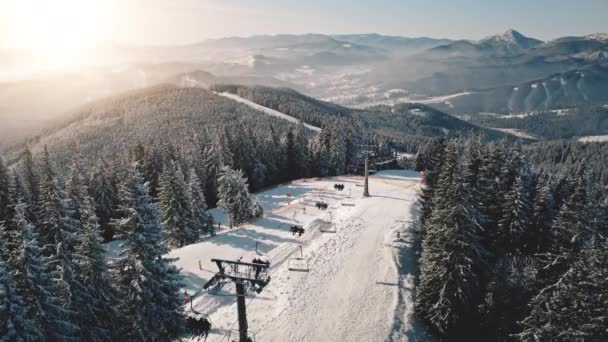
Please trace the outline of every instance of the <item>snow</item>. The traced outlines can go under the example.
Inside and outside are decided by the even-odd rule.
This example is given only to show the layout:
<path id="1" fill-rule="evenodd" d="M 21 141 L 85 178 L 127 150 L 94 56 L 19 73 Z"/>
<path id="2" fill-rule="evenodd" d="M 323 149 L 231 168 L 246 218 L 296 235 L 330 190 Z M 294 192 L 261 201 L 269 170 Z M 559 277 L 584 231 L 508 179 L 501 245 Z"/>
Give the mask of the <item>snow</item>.
<path id="1" fill-rule="evenodd" d="M 288 115 L 267 107 L 258 104 L 234 94 L 226 92 L 218 93 L 219 95 L 250 106 L 252 108 L 269 115 L 276 117 L 298 124 L 301 121 L 289 115 Z M 321 131 L 320 127 L 317 127 L 304 123 L 304 126 L 309 129 L 316 131 Z"/>
<path id="2" fill-rule="evenodd" d="M 577 141 L 589 143 L 590 142 L 604 142 L 608 141 L 608 135 L 599 135 L 597 136 L 588 136 L 580 137 Z"/>
<path id="3" fill-rule="evenodd" d="M 510 134 L 517 137 L 527 139 L 537 140 L 537 137 L 536 137 L 529 133 L 522 130 L 517 129 L 503 128 L 491 128 L 490 126 L 490 129 Z"/>
<path id="4" fill-rule="evenodd" d="M 604 42 L 608 42 L 608 33 L 595 33 L 597 34 L 593 34 L 585 36 L 586 39 L 596 40 Z"/>
<path id="5" fill-rule="evenodd" d="M 417 202 L 420 180 L 418 172 L 398 170 L 380 171 L 370 178 L 370 198 L 361 197 L 363 177 L 352 176 L 318 179 L 303 179 L 259 193 L 258 197 L 265 210 L 264 217 L 237 229 L 229 230 L 195 244 L 172 251 L 168 256 L 180 258 L 177 263 L 185 276 L 184 289 L 195 295 L 216 270 L 209 259 L 216 258 L 249 260 L 256 255 L 255 248 L 271 260 L 271 282 L 260 294 L 247 296 L 248 331 L 259 341 L 400 341 L 409 336 L 414 340 L 423 340 L 424 330 L 413 315 L 413 290 L 416 271 L 416 255 L 413 249 L 415 233 L 411 224 L 417 213 Z M 218 296 L 203 292 L 194 297 L 194 309 L 210 316 L 213 326 L 208 341 L 222 341 L 230 329 L 238 329 L 234 289 L 227 285 Z M 286 260 L 299 254 L 300 244 L 311 272 L 294 272 L 288 270 Z M 290 224 L 304 225 L 305 233 L 300 237 L 291 235 L 287 230 Z M 320 198 L 329 204 L 328 211 L 320 211 L 314 205 Z M 318 228 L 333 224 L 337 233 L 325 234 L 320 232 Z M 334 183 L 343 183 L 346 189 L 340 192 L 333 189 Z M 216 218 L 223 219 L 218 209 L 211 211 Z M 205 271 L 198 269 L 199 260 Z"/>
<path id="6" fill-rule="evenodd" d="M 294 70 L 296 71 L 296 72 L 308 75 L 310 76 L 314 74 L 316 70 L 315 69 L 310 67 L 311 66 L 304 65 Z"/>
<path id="7" fill-rule="evenodd" d="M 428 116 L 428 113 L 417 108 L 409 110 L 409 113 L 413 115 L 424 117 Z"/>

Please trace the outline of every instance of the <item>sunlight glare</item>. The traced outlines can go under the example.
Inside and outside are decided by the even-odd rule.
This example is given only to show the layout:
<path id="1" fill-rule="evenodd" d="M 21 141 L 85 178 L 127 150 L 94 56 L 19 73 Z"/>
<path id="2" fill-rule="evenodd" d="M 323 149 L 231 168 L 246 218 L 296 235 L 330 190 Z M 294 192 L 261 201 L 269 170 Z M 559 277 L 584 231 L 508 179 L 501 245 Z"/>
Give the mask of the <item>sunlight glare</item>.
<path id="1" fill-rule="evenodd" d="M 71 49 L 89 47 L 104 36 L 103 30 L 107 23 L 104 17 L 107 12 L 104 8 L 102 0 L 55 0 L 51 1 L 39 0 L 22 0 L 15 3 L 12 30 L 14 44 L 25 48 L 42 49 Z"/>

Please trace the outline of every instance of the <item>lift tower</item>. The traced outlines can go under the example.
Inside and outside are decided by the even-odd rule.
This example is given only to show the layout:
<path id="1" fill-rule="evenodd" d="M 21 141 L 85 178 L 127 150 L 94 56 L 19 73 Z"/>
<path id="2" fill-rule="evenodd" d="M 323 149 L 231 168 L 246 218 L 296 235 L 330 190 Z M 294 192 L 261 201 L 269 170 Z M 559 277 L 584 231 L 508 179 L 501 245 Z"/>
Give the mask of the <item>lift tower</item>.
<path id="1" fill-rule="evenodd" d="M 211 261 L 216 263 L 219 271 L 202 287 L 206 290 L 210 288 L 221 289 L 227 282 L 232 282 L 236 285 L 237 299 L 237 307 L 239 327 L 239 342 L 246 342 L 250 341 L 248 335 L 248 327 L 246 313 L 246 304 L 245 300 L 246 292 L 246 286 L 260 293 L 270 280 L 268 273 L 269 263 L 250 263 L 218 259 L 212 259 Z"/>
<path id="2" fill-rule="evenodd" d="M 359 145 L 361 152 L 365 157 L 365 168 L 364 170 L 365 174 L 364 187 L 363 196 L 366 197 L 370 197 L 369 190 L 369 183 L 368 179 L 369 175 L 369 156 L 374 154 L 377 146 L 375 145 Z"/>

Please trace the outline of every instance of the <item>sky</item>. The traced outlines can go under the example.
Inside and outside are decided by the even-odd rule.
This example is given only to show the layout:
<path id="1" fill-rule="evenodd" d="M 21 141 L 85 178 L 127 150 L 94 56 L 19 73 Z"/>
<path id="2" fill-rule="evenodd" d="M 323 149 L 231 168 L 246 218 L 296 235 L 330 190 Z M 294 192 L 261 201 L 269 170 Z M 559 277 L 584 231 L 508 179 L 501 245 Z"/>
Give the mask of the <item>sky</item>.
<path id="1" fill-rule="evenodd" d="M 381 0 L 368 1 L 347 0 L 0 0 L 0 47 L 68 47 L 94 44 L 100 40 L 142 45 L 175 45 L 196 42 L 209 38 L 286 33 L 378 33 L 414 37 L 423 36 L 458 39 L 477 39 L 512 28 L 526 35 L 545 40 L 568 35 L 583 35 L 599 32 L 608 32 L 608 0 L 580 0 L 574 1 L 552 0 Z"/>

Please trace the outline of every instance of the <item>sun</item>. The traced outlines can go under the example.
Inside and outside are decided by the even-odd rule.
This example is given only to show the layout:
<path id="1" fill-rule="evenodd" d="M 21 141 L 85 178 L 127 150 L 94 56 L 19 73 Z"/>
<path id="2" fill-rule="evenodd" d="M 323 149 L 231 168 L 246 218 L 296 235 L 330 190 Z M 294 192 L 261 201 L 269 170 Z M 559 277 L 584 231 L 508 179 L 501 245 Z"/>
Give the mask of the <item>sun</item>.
<path id="1" fill-rule="evenodd" d="M 90 46 L 104 37 L 106 28 L 109 27 L 106 15 L 108 12 L 104 0 L 13 0 L 8 26 L 9 35 L 8 39 L 11 45 L 23 48 L 33 49 L 54 50 L 79 49 Z"/>

